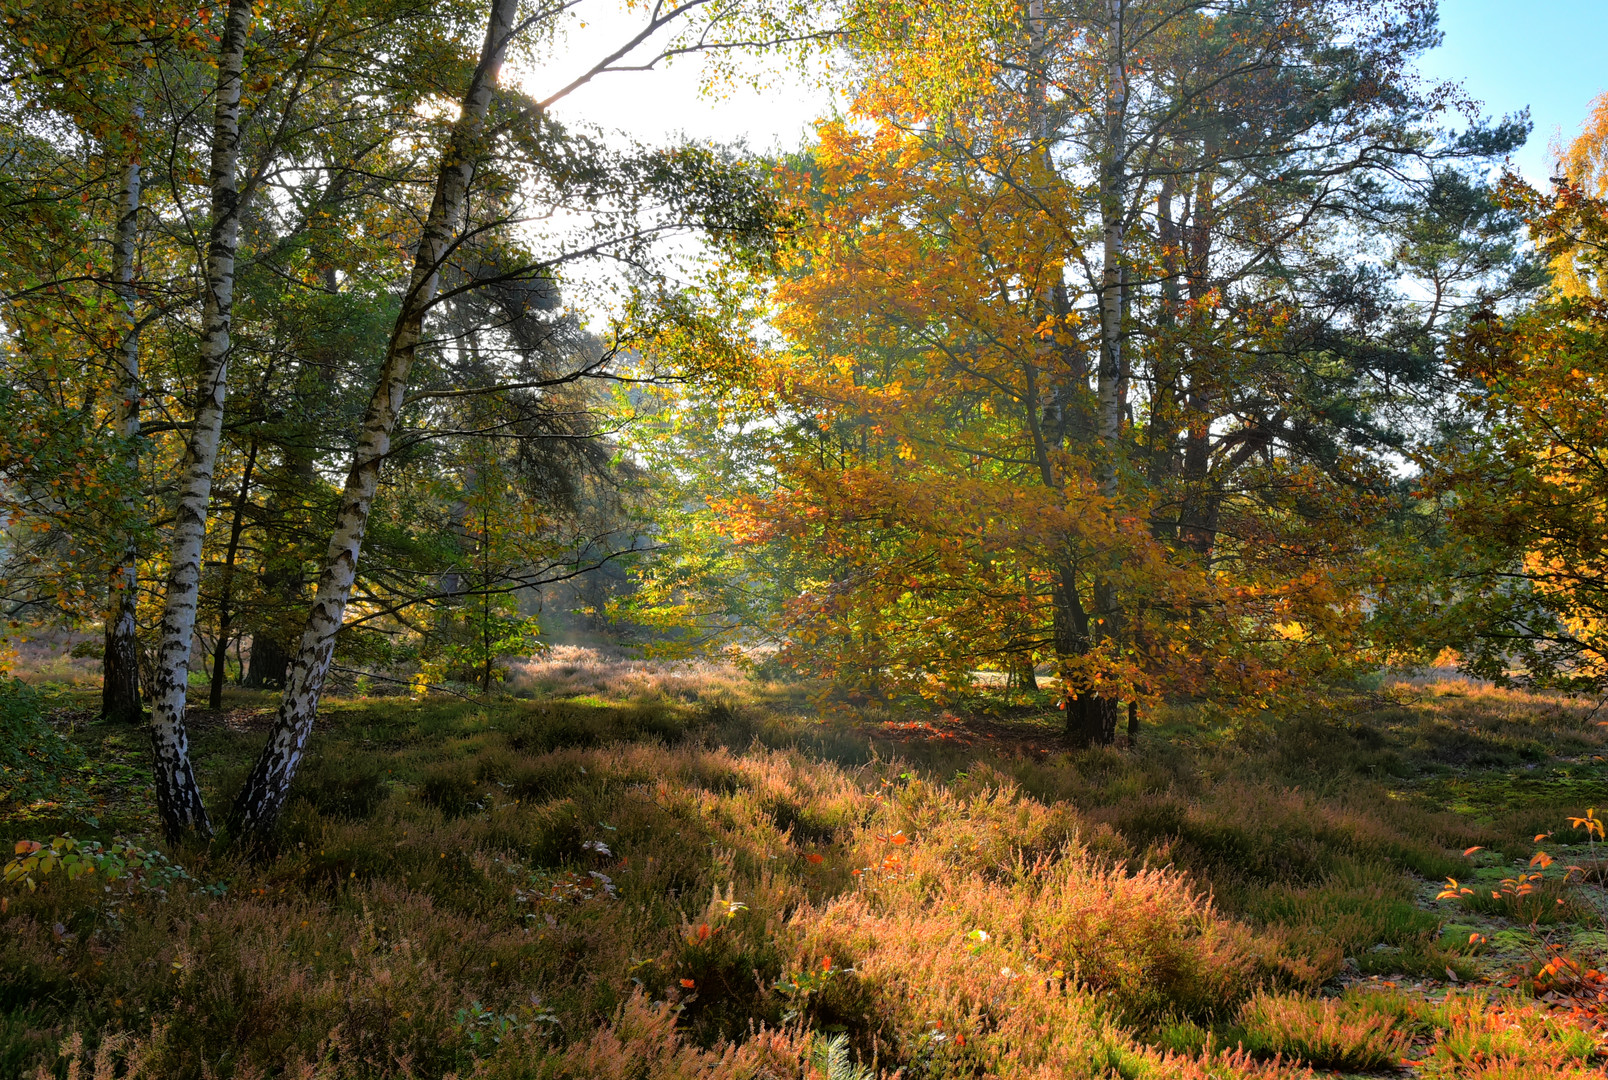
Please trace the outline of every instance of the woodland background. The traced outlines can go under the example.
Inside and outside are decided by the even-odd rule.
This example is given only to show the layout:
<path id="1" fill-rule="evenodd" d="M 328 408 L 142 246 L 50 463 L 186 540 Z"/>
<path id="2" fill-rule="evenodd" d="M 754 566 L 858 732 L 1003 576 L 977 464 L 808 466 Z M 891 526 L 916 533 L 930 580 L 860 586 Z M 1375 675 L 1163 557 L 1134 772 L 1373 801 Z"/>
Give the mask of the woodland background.
<path id="1" fill-rule="evenodd" d="M 1438 1075 L 1598 1074 L 1600 887 L 1596 697 L 1608 687 L 1608 98 L 1537 189 L 1508 165 L 1531 131 L 1418 70 L 1439 36 L 1434 4 L 1365 0 L 1034 0 L 958 5 L 719 0 L 627 6 L 619 39 L 577 62 L 575 3 L 268 0 L 185 7 L 162 1 L 0 0 L 0 601 L 7 617 L 0 804 L 15 832 L 5 1068 L 9 1074 L 606 1075 L 1279 1075 L 1302 1068 L 1419 1068 Z M 681 60 L 731 98 L 781 69 L 818 81 L 842 104 L 797 151 L 631 138 L 553 114 L 580 86 Z M 448 911 L 483 953 L 448 975 L 448 941 L 390 928 Z M 1520 862 L 1568 819 L 1584 847 Z"/>

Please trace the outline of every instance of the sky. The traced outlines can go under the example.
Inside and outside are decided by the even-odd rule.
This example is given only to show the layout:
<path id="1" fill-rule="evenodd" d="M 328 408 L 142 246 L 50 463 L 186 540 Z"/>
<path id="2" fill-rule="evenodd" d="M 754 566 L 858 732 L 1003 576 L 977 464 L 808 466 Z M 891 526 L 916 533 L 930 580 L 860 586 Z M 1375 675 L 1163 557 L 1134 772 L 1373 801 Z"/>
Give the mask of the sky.
<path id="1" fill-rule="evenodd" d="M 552 111 L 559 120 L 592 124 L 648 142 L 662 143 L 677 135 L 725 143 L 744 142 L 755 151 L 796 150 L 813 130 L 813 121 L 831 111 L 832 95 L 795 73 L 748 59 L 743 67 L 758 76 L 763 85 L 734 85 L 722 99 L 700 92 L 700 59 L 685 57 L 647 72 L 616 72 L 603 75 L 561 100 Z M 621 0 L 584 0 L 578 8 L 586 22 L 584 29 L 572 30 L 548 71 L 522 74 L 525 89 L 541 100 L 629 38 L 644 22 L 640 5 L 635 12 L 621 12 Z M 654 55 L 646 45 L 631 58 L 639 62 Z"/>
<path id="2" fill-rule="evenodd" d="M 1529 143 L 1516 154 L 1514 163 L 1531 183 L 1544 184 L 1551 172 L 1548 143 L 1561 133 L 1563 143 L 1579 132 L 1594 98 L 1608 89 L 1608 0 L 1441 0 L 1440 11 L 1444 43 L 1426 57 L 1420 68 L 1427 77 L 1461 82 L 1470 96 L 1483 102 L 1488 115 L 1501 116 L 1529 106 L 1534 127 Z"/>
<path id="3" fill-rule="evenodd" d="M 1456 82 L 1493 120 L 1529 107 L 1534 128 L 1529 142 L 1514 155 L 1512 164 L 1533 184 L 1544 189 L 1552 171 L 1548 144 L 1559 137 L 1565 142 L 1579 131 L 1594 99 L 1608 88 L 1608 0 L 1439 0 L 1444 43 L 1423 58 L 1419 73 L 1431 80 Z M 741 84 L 717 99 L 700 93 L 699 63 L 692 58 L 650 71 L 606 74 L 572 93 L 553 108 L 558 119 L 594 125 L 647 143 L 664 144 L 680 136 L 728 143 L 743 141 L 753 151 L 788 151 L 798 148 L 812 133 L 814 121 L 833 111 L 833 93 L 794 72 L 772 70 L 761 89 Z M 577 9 L 587 25 L 569 35 L 538 69 L 515 69 L 526 90 L 542 100 L 631 36 L 643 22 L 643 0 L 631 11 L 622 10 L 621 0 L 582 0 Z M 590 293 L 588 322 L 598 321 L 605 307 L 592 306 L 616 292 L 610 268 L 571 268 L 574 297 Z M 670 249 L 696 262 L 697 244 L 687 238 L 673 243 Z M 1465 119 L 1448 116 L 1447 126 L 1464 126 Z"/>
<path id="4" fill-rule="evenodd" d="M 1535 127 L 1531 140 L 1515 157 L 1515 163 L 1531 182 L 1544 182 L 1551 170 L 1546 145 L 1560 132 L 1565 140 L 1578 131 L 1594 98 L 1608 88 L 1608 0 L 1440 0 L 1444 44 L 1426 57 L 1420 69 L 1431 78 L 1459 82 L 1494 118 L 1529 107 Z M 719 101 L 699 96 L 696 62 L 683 62 L 665 70 L 607 75 L 576 92 L 555 111 L 563 118 L 585 120 L 653 142 L 681 133 L 700 139 L 745 140 L 754 150 L 793 149 L 810 133 L 812 120 L 831 110 L 831 95 L 799 78 L 778 75 L 766 91 L 744 88 Z M 618 14 L 614 0 L 596 0 L 586 29 L 576 33 L 554 71 L 530 79 L 530 89 L 549 92 L 566 81 L 564 68 L 581 66 L 638 21 Z"/>

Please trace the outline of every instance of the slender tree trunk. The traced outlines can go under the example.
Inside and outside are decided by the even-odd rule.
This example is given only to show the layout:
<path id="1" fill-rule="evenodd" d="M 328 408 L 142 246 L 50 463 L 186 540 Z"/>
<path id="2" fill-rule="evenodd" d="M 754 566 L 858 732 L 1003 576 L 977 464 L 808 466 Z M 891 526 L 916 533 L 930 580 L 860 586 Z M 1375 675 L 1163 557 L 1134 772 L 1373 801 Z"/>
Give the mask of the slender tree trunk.
<path id="1" fill-rule="evenodd" d="M 1216 505 L 1219 500 L 1211 460 L 1211 428 L 1215 390 L 1194 370 L 1185 402 L 1187 425 L 1182 465 L 1183 500 L 1180 512 L 1180 538 L 1202 556 L 1209 555 L 1216 538 Z M 1187 275 L 1191 302 L 1203 302 L 1210 290 L 1211 245 L 1214 225 L 1214 184 L 1210 172 L 1204 170 L 1197 179 L 1190 224 L 1187 257 Z M 1215 153 L 1215 144 L 1207 143 L 1207 155 Z"/>
<path id="2" fill-rule="evenodd" d="M 482 656 L 480 678 L 483 695 L 489 696 L 493 664 L 491 654 L 491 635 L 492 598 L 489 592 L 489 547 L 488 543 L 489 511 L 489 502 L 485 501 L 482 492 L 482 519 L 478 545 L 481 558 L 480 575 L 480 624 Z"/>
<path id="3" fill-rule="evenodd" d="M 231 342 L 231 317 L 240 205 L 238 188 L 239 118 L 243 63 L 251 16 L 251 0 L 230 0 L 220 45 L 209 180 L 212 219 L 208 239 L 195 422 L 182 463 L 153 696 L 152 728 L 157 802 L 165 833 L 172 842 L 191 832 L 210 837 L 211 827 L 189 759 L 185 717 L 189 660 L 194 638 L 202 554 L 213 475 L 221 434 Z"/>
<path id="4" fill-rule="evenodd" d="M 209 706 L 214 712 L 222 709 L 222 692 L 226 671 L 227 650 L 232 628 L 232 598 L 235 567 L 239 546 L 245 523 L 245 513 L 259 445 L 254 438 L 250 445 L 231 524 L 220 587 L 218 617 L 218 635 L 215 643 L 209 691 Z"/>
<path id="5" fill-rule="evenodd" d="M 421 334 L 424 317 L 437 294 L 440 268 L 459 226 L 489 104 L 511 37 L 518 0 L 492 0 L 487 37 L 438 173 L 433 200 L 419 244 L 412 275 L 363 424 L 320 580 L 269 738 L 231 812 L 231 829 L 238 838 L 262 838 L 272 829 L 282 809 L 316 715 L 318 702 L 347 604 L 378 479 L 404 399 L 408 375 Z"/>
<path id="6" fill-rule="evenodd" d="M 137 480 L 139 468 L 137 441 L 140 429 L 141 396 L 139 338 L 134 281 L 138 216 L 142 199 L 140 163 L 132 160 L 125 170 L 122 204 L 115 243 L 116 287 L 127 324 L 119 355 L 119 384 L 120 400 L 117 434 L 124 443 L 130 477 Z M 142 719 L 139 670 L 140 664 L 136 614 L 138 581 L 136 548 L 131 538 L 125 545 L 121 560 L 110 576 L 103 656 L 102 716 L 118 722 L 137 723 Z"/>
<path id="7" fill-rule="evenodd" d="M 1176 183 L 1173 177 L 1165 176 L 1157 197 L 1157 236 L 1161 249 L 1161 300 L 1157 314 L 1157 332 L 1152 350 L 1152 384 L 1145 452 L 1147 479 L 1152 488 L 1161 489 L 1176 470 L 1176 397 L 1181 381 L 1180 345 L 1175 338 L 1181 295 L 1179 284 L 1181 257 L 1181 236 L 1173 216 Z M 1159 539 L 1169 539 L 1177 535 L 1178 523 L 1158 513 L 1152 516 L 1152 535 Z"/>
<path id="8" fill-rule="evenodd" d="M 1108 459 L 1114 454 L 1122 415 L 1121 389 L 1126 377 L 1123 328 L 1127 279 L 1125 231 L 1127 178 L 1126 161 L 1127 84 L 1125 66 L 1124 16 L 1126 0 L 1108 0 L 1109 35 L 1108 92 L 1104 155 L 1100 180 L 1100 206 L 1102 221 L 1102 263 L 1099 314 L 1101 349 L 1097 391 L 1099 403 L 1098 437 L 1106 444 L 1102 457 L 1103 484 L 1110 490 L 1116 473 Z"/>
<path id="9" fill-rule="evenodd" d="M 311 418 L 317 406 L 313 398 L 334 392 L 330 372 L 334 365 L 303 357 L 297 379 L 293 411 L 303 416 L 281 447 L 285 457 L 284 474 L 288 482 L 270 486 L 272 493 L 264 509 L 261 561 L 265 568 L 260 588 L 264 601 L 250 626 L 251 652 L 242 684 L 257 689 L 283 690 L 296 643 L 295 631 L 286 626 L 286 613 L 302 609 L 306 579 L 303 562 L 293 536 L 308 493 L 314 489 L 316 479 L 314 449 L 319 437 Z M 335 295 L 339 290 L 334 268 L 325 271 L 325 289 Z M 316 373 L 317 385 L 309 390 L 306 376 Z"/>
<path id="10" fill-rule="evenodd" d="M 1126 131 L 1128 102 L 1124 23 L 1126 0 L 1107 0 L 1108 59 L 1104 154 L 1098 185 L 1102 226 L 1102 264 L 1099 303 L 1100 356 L 1096 387 L 1097 403 L 1096 432 L 1101 444 L 1096 456 L 1096 478 L 1106 496 L 1117 495 L 1117 458 L 1126 384 L 1124 336 L 1128 281 L 1125 227 L 1127 190 Z M 1058 615 L 1058 652 L 1064 660 L 1085 655 L 1116 633 L 1119 614 L 1115 589 L 1107 580 L 1095 579 L 1090 612 L 1083 609 L 1072 575 L 1065 573 L 1057 591 Z M 1079 683 L 1069 664 L 1062 664 L 1068 739 L 1075 745 L 1108 745 L 1114 742 L 1119 702 Z"/>

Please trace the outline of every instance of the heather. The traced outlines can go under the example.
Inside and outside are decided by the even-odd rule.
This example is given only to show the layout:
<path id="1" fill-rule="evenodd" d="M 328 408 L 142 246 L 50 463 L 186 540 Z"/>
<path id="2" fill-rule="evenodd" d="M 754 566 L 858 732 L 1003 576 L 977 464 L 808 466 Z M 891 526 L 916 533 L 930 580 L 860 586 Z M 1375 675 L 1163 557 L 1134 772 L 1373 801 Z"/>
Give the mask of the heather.
<path id="1" fill-rule="evenodd" d="M 1532 985 L 1529 957 L 1563 954 L 1592 966 L 1602 939 L 1595 884 L 1553 874 L 1572 903 L 1564 919 L 1544 926 L 1431 899 L 1442 877 L 1517 873 L 1498 849 L 1528 856 L 1534 819 L 1564 823 L 1605 739 L 1581 702 L 1445 682 L 1337 691 L 1281 723 L 1229 722 L 1183 703 L 1151 716 L 1136 748 L 1063 749 L 1054 736 L 1058 715 L 1017 704 L 1003 714 L 835 703 L 815 688 L 688 672 L 646 694 L 613 661 L 574 656 L 583 693 L 488 699 L 351 698 L 335 701 L 270 849 L 191 844 L 119 875 L 50 873 L 6 884 L 0 926 L 0 1076 L 619 1077 L 1240 1077 L 1393 1070 L 1406 1058 L 1425 1076 L 1600 1075 L 1593 1013 L 1572 1013 Z M 6 803 L 6 839 L 158 846 L 138 733 L 72 708 L 70 695 L 49 700 L 56 726 L 85 757 L 84 781 L 56 798 Z M 263 737 L 262 701 L 241 693 L 223 714 L 197 717 L 194 751 L 213 799 L 226 799 Z M 1477 812 L 1442 808 L 1450 782 L 1484 800 Z"/>

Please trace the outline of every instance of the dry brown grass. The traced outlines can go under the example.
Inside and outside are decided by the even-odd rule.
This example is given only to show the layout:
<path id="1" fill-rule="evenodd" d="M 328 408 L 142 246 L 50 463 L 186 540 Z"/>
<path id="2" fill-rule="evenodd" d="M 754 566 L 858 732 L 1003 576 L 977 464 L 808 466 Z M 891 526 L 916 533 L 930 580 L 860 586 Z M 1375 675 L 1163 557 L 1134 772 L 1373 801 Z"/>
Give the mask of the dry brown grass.
<path id="1" fill-rule="evenodd" d="M 602 648 L 573 645 L 554 645 L 527 659 L 508 659 L 507 691 L 523 697 L 571 697 L 587 695 L 621 701 L 657 698 L 695 702 L 721 696 L 746 700 L 757 691 L 753 680 L 735 665 L 711 660 L 664 660 L 635 658 Z"/>
<path id="2" fill-rule="evenodd" d="M 97 657 L 72 656 L 73 648 L 80 645 L 97 645 L 99 635 L 44 628 L 28 632 L 20 637 L 0 639 L 0 659 L 6 662 L 0 666 L 0 674 L 8 672 L 34 685 L 52 684 L 58 687 L 99 690 L 101 675 L 101 660 Z"/>

